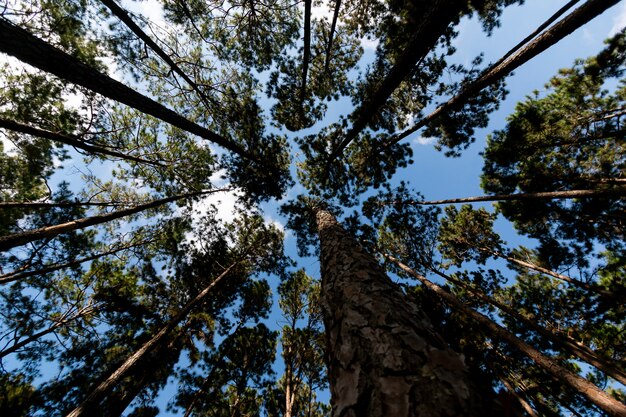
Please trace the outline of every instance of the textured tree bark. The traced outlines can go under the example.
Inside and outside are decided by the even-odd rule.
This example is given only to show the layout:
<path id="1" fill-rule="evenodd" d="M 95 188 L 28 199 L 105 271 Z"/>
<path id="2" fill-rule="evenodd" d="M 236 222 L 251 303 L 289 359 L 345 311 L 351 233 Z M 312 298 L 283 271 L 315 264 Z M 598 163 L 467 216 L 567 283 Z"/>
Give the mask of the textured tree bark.
<path id="1" fill-rule="evenodd" d="M 489 388 L 481 391 L 471 382 L 462 355 L 451 350 L 433 327 L 425 314 L 388 278 L 372 256 L 366 253 L 343 229 L 329 212 L 320 209 L 317 213 L 317 223 L 321 249 L 322 293 L 322 305 L 327 342 L 327 356 L 333 417 L 369 417 L 380 416 L 393 417 L 486 416 L 492 414 L 485 404 L 492 393 Z"/>

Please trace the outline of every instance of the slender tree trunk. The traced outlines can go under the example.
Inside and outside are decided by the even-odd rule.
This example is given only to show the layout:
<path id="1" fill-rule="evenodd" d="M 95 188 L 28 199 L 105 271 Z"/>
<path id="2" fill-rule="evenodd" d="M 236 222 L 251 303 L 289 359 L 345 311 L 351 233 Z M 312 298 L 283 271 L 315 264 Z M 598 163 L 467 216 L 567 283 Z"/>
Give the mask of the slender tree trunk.
<path id="1" fill-rule="evenodd" d="M 91 314 L 97 310 L 97 307 L 91 306 L 87 306 L 77 311 L 76 313 L 70 316 L 66 314 L 62 317 L 54 321 L 54 324 L 16 343 L 0 352 L 0 359 L 4 358 L 4 357 L 17 351 L 23 347 L 53 332 L 72 321 Z"/>
<path id="2" fill-rule="evenodd" d="M 113 0 L 99 0 L 121 21 L 140 39 L 162 59 L 171 69 L 174 72 L 184 79 L 187 84 L 195 91 L 207 107 L 210 105 L 208 98 L 195 82 L 181 69 L 163 49 L 159 47 L 157 43 L 153 40 L 134 22 L 129 14 Z"/>
<path id="3" fill-rule="evenodd" d="M 95 225 L 101 224 L 124 217 L 154 208 L 173 202 L 184 199 L 215 192 L 223 190 L 217 190 L 205 191 L 190 193 L 164 198 L 130 208 L 106 214 L 87 217 L 60 224 L 45 227 L 33 230 L 0 237 L 0 251 L 6 251 L 14 247 L 20 246 L 36 240 L 47 238 L 53 238 L 61 234 Z"/>
<path id="4" fill-rule="evenodd" d="M 343 229 L 329 212 L 319 209 L 316 216 L 321 249 L 322 305 L 327 341 L 327 362 L 334 417 L 357 416 L 361 417 L 456 416 L 486 416 L 491 414 L 491 404 L 487 407 L 490 388 L 479 390 L 471 381 L 461 355 L 451 350 L 432 326 L 426 315 L 388 278 L 372 256 L 366 253 Z"/>
<path id="5" fill-rule="evenodd" d="M 231 151 L 248 160 L 263 164 L 252 154 L 233 141 L 207 129 L 195 123 L 148 97 L 143 95 L 123 84 L 81 62 L 73 57 L 4 19 L 0 19 L 0 51 L 15 57 L 21 61 L 73 83 L 84 87 L 99 94 L 150 115 L 181 129 L 206 139 Z"/>
<path id="6" fill-rule="evenodd" d="M 604 373 L 626 386 L 626 374 L 620 364 L 614 362 L 601 357 L 594 351 L 585 345 L 574 343 L 565 335 L 558 335 L 525 317 L 505 304 L 494 299 L 488 296 L 460 280 L 439 271 L 433 268 L 427 267 L 430 271 L 438 275 L 446 280 L 459 286 L 468 291 L 474 296 L 484 302 L 492 305 L 539 334 L 546 339 L 555 345 L 560 347 L 570 354 L 595 367 Z M 392 256 L 384 253 L 383 256 L 412 276 L 419 279 L 418 273 Z"/>
<path id="7" fill-rule="evenodd" d="M 522 396 L 518 394 L 513 386 L 504 378 L 497 377 L 507 390 L 509 394 L 513 396 L 517 401 L 525 412 L 531 417 L 539 417 L 535 411 L 529 403 Z"/>
<path id="8" fill-rule="evenodd" d="M 293 384 L 293 370 L 291 358 L 292 353 L 291 350 L 291 346 L 286 346 L 283 355 L 285 358 L 285 363 L 286 367 L 285 372 L 285 410 L 284 417 L 292 417 L 292 411 L 295 398 L 295 390 Z"/>
<path id="9" fill-rule="evenodd" d="M 212 380 L 214 373 L 217 368 L 213 367 L 210 372 L 207 376 L 203 381 L 200 387 L 193 397 L 186 409 L 183 417 L 189 417 L 193 411 L 196 404 L 200 397 L 206 393 L 206 389 L 209 385 Z"/>
<path id="10" fill-rule="evenodd" d="M 97 386 L 85 399 L 81 404 L 65 417 L 70 417 L 89 416 L 91 412 L 115 387 L 133 368 L 140 361 L 154 349 L 158 347 L 188 314 L 197 305 L 210 293 L 211 289 L 235 267 L 238 263 L 233 263 L 227 268 L 195 297 L 189 302 L 150 339 L 145 343 L 134 353 L 104 381 Z"/>
<path id="11" fill-rule="evenodd" d="M 172 341 L 154 350 L 136 366 L 132 373 L 126 377 L 122 386 L 117 388 L 106 400 L 102 405 L 98 417 L 120 417 L 133 401 L 142 391 L 145 387 L 162 373 L 164 369 L 174 365 L 180 355 L 181 349 L 174 346 L 178 335 L 173 335 L 174 337 Z M 165 363 L 163 360 L 164 356 L 169 358 Z M 173 353 L 176 360 L 171 360 Z M 181 333 L 185 332 L 184 328 Z"/>
<path id="12" fill-rule="evenodd" d="M 420 120 L 410 128 L 392 138 L 385 144 L 384 148 L 390 147 L 423 127 L 443 114 L 461 106 L 469 99 L 486 87 L 495 83 L 509 74 L 517 68 L 553 45 L 619 2 L 619 0 L 588 0 L 581 6 L 515 53 L 503 60 L 499 60 L 497 64 L 488 68 L 477 80 L 464 86 L 459 93 L 438 107 L 431 113 Z"/>
<path id="13" fill-rule="evenodd" d="M 125 250 L 144 245 L 153 241 L 154 240 L 145 240 L 134 244 L 128 245 L 90 256 L 63 263 L 51 265 L 38 270 L 22 272 L 18 271 L 13 272 L 2 275 L 0 275 L 0 285 L 33 276 L 41 275 L 74 266 L 110 255 Z"/>
<path id="14" fill-rule="evenodd" d="M 450 307 L 459 311 L 476 321 L 492 338 L 505 341 L 522 352 L 544 370 L 577 392 L 584 396 L 610 416 L 621 417 L 626 417 L 626 406 L 610 396 L 592 383 L 560 365 L 557 361 L 544 355 L 492 320 L 468 307 L 452 294 L 417 273 L 413 275 L 413 271 L 404 264 L 398 263 L 401 269 L 415 277 L 428 289 L 444 300 Z"/>
<path id="15" fill-rule="evenodd" d="M 615 295 L 611 292 L 594 285 L 572 278 L 568 276 L 548 269 L 526 261 L 500 253 L 500 252 L 486 248 L 476 247 L 479 250 L 492 255 L 506 260 L 514 264 L 543 274 L 561 280 L 577 287 L 598 295 L 609 300 L 615 300 Z"/>
<path id="16" fill-rule="evenodd" d="M 74 202 L 61 202 L 57 203 L 53 202 L 0 202 L 0 209 L 7 208 L 60 208 L 83 207 L 117 207 L 135 205 L 131 202 L 127 203 L 117 202 L 90 202 L 76 201 Z"/>
<path id="17" fill-rule="evenodd" d="M 156 166 L 165 167 L 165 165 L 155 161 L 151 161 L 130 155 L 108 149 L 104 147 L 90 144 L 82 140 L 78 136 L 46 130 L 13 120 L 0 117 L 0 127 L 14 131 L 38 137 L 47 139 L 74 147 L 92 153 L 110 156 L 124 160 Z"/>
<path id="18" fill-rule="evenodd" d="M 303 51 L 302 76 L 300 94 L 300 102 L 303 103 L 306 97 L 307 80 L 311 51 L 311 16 L 312 0 L 304 0 L 304 28 Z"/>
<path id="19" fill-rule="evenodd" d="M 335 0 L 335 7 L 332 20 L 326 52 L 325 62 L 324 69 L 325 73 L 328 73 L 332 51 L 337 22 L 341 5 L 341 0 Z"/>
<path id="20" fill-rule="evenodd" d="M 424 201 L 408 200 L 404 204 L 421 205 L 434 205 L 462 203 L 481 202 L 504 201 L 517 201 L 543 199 L 564 199 L 606 197 L 611 198 L 620 198 L 626 196 L 626 187 L 615 187 L 613 188 L 590 190 L 571 190 L 563 191 L 541 192 L 506 194 L 500 194 L 462 198 L 440 200 Z"/>
<path id="21" fill-rule="evenodd" d="M 466 2 L 457 1 L 432 0 L 428 2 L 420 2 L 421 14 L 414 23 L 415 28 L 409 41 L 395 61 L 393 66 L 371 95 L 365 98 L 364 102 L 353 112 L 353 124 L 340 144 L 334 149 L 329 157 L 329 163 L 341 155 L 343 151 L 358 135 L 368 124 L 392 94 L 414 69 L 416 64 L 430 52 L 451 23 L 455 21 L 466 6 Z"/>

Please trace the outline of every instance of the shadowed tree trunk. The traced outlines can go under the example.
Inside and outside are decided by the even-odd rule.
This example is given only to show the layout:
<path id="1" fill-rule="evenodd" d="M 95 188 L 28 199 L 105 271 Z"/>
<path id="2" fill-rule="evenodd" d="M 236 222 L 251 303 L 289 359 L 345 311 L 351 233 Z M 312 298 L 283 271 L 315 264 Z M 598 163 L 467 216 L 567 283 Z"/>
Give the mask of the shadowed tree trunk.
<path id="1" fill-rule="evenodd" d="M 325 73 L 328 73 L 334 38 L 338 18 L 341 5 L 341 0 L 336 0 L 335 5 L 335 9 L 334 9 L 332 21 L 328 38 L 328 45 L 327 43 L 325 62 L 324 69 Z"/>
<path id="2" fill-rule="evenodd" d="M 300 103 L 303 103 L 306 97 L 307 83 L 307 78 L 309 66 L 311 51 L 311 16 L 312 0 L 305 0 L 304 27 L 303 52 L 302 75 L 300 94 Z"/>
<path id="3" fill-rule="evenodd" d="M 373 257 L 365 252 L 343 229 L 331 214 L 323 209 L 316 212 L 321 251 L 322 303 L 327 342 L 327 358 L 333 417 L 355 416 L 364 417 L 384 416 L 393 417 L 424 416 L 490 416 L 490 406 L 485 406 L 491 394 L 490 388 L 481 390 L 472 382 L 461 355 L 451 350 L 433 327 L 425 314 L 386 275 Z"/>

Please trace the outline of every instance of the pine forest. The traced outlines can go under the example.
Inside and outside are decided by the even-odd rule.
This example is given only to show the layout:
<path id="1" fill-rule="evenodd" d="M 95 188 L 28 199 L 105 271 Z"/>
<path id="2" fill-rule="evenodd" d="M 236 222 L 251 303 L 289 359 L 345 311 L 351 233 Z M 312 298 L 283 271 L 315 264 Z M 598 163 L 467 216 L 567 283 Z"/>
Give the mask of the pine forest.
<path id="1" fill-rule="evenodd" d="M 626 417 L 626 0 L 0 0 L 0 416 L 5 417 L 384 417 L 582 417 L 599 416 Z"/>

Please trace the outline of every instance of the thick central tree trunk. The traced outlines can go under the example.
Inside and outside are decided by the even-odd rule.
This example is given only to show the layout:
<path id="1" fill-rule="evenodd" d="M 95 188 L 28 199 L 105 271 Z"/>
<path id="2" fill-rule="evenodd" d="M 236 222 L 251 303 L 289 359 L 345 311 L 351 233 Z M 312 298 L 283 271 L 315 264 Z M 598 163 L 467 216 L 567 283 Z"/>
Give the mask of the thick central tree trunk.
<path id="1" fill-rule="evenodd" d="M 490 416 L 490 407 L 484 407 L 486 397 L 490 397 L 489 387 L 482 393 L 471 383 L 462 355 L 451 350 L 433 327 L 426 315 L 386 275 L 373 257 L 365 252 L 343 229 L 329 212 L 320 209 L 316 215 L 321 248 L 322 302 L 326 332 L 328 372 L 332 397 L 333 417 L 363 417 L 378 416 L 395 417 L 422 416 L 427 417 L 450 416 Z"/>

